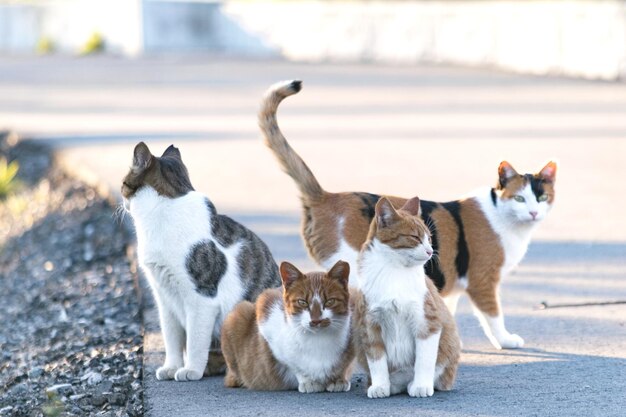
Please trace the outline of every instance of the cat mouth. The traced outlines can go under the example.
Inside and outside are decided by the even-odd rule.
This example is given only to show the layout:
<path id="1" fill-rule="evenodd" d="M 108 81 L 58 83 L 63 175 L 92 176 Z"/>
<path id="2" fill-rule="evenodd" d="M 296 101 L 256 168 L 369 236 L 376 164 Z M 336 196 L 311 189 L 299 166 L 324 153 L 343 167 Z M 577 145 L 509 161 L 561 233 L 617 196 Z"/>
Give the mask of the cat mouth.
<path id="1" fill-rule="evenodd" d="M 324 319 L 322 320 L 314 320 L 310 321 L 309 326 L 312 329 L 319 329 L 328 327 L 331 323 L 329 319 Z"/>

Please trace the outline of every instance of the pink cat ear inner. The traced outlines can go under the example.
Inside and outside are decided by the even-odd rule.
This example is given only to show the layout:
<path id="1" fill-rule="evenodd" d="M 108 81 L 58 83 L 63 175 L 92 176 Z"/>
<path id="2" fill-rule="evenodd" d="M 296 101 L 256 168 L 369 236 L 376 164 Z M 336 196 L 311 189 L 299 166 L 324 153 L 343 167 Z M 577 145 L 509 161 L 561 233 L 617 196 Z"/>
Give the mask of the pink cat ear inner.
<path id="1" fill-rule="evenodd" d="M 349 278 L 350 271 L 350 267 L 348 263 L 344 261 L 339 260 L 328 272 L 328 276 L 333 279 L 339 280 L 344 286 L 347 286 Z"/>
<path id="2" fill-rule="evenodd" d="M 288 262 L 282 262 L 279 269 L 282 281 L 285 288 L 289 287 L 298 279 L 303 275 L 295 266 Z"/>
<path id="3" fill-rule="evenodd" d="M 408 212 L 412 215 L 417 217 L 420 213 L 421 209 L 420 203 L 420 199 L 417 197 L 413 197 L 407 201 L 401 209 Z"/>
<path id="4" fill-rule="evenodd" d="M 389 200 L 385 197 L 381 197 L 377 203 L 375 208 L 376 220 L 380 227 L 386 227 L 393 223 L 394 219 L 395 221 L 398 216 L 395 209 Z"/>
<path id="5" fill-rule="evenodd" d="M 549 161 L 542 169 L 539 173 L 539 174 L 542 178 L 548 182 L 552 183 L 555 182 L 557 169 L 557 163 L 553 161 Z"/>
<path id="6" fill-rule="evenodd" d="M 498 170 L 499 180 L 501 187 L 504 187 L 509 180 L 520 174 L 516 171 L 511 164 L 506 161 L 502 161 L 499 166 Z"/>
<path id="7" fill-rule="evenodd" d="M 152 161 L 153 157 L 148 147 L 144 142 L 140 142 L 135 146 L 133 156 L 133 170 L 141 171 L 149 167 Z"/>

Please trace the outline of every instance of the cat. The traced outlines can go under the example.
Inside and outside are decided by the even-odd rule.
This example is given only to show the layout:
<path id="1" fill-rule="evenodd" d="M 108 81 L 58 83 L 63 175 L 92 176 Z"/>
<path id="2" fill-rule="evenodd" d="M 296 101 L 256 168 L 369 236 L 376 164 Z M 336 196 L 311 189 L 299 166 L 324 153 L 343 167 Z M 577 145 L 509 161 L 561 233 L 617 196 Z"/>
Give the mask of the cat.
<path id="1" fill-rule="evenodd" d="M 194 190 L 179 150 L 172 145 L 167 148 L 161 157 L 153 156 L 145 143 L 141 142 L 134 149 L 132 166 L 123 181 L 121 190 L 125 206 L 132 216 L 136 230 L 138 260 L 152 289 L 158 309 L 165 346 L 165 363 L 155 372 L 158 380 L 174 379 L 178 381 L 197 380 L 202 377 L 209 358 L 209 348 L 213 338 L 218 341 L 222 322 L 227 313 L 241 300 L 254 300 L 263 290 L 281 285 L 278 267 L 266 245 L 252 232 L 228 217 L 218 213 L 209 199 Z"/>
<path id="2" fill-rule="evenodd" d="M 454 316 L 460 295 L 467 293 L 487 337 L 496 348 L 521 348 L 525 342 L 519 335 L 510 333 L 506 330 L 499 292 L 500 280 L 519 263 L 525 254 L 535 226 L 547 215 L 554 202 L 557 164 L 549 161 L 538 173 L 520 175 L 509 162 L 503 161 L 498 167 L 498 182 L 494 188 L 487 187 L 476 192 L 473 197 L 442 203 L 421 200 L 421 213 L 432 234 L 433 246 L 437 256 L 426 264 L 426 272 L 436 285 Z M 300 191 L 303 210 L 302 219 L 302 234 L 309 254 L 322 266 L 330 265 L 338 259 L 346 260 L 354 268 L 360 247 L 366 239 L 369 225 L 374 215 L 374 207 L 380 196 L 372 193 L 354 192 L 331 193 L 323 189 L 305 163 L 286 141 L 278 126 L 276 116 L 277 107 L 283 99 L 300 91 L 302 81 L 289 81 L 276 84 L 269 89 L 264 98 L 259 115 L 259 123 L 267 145 L 273 151 L 286 173 L 294 179 Z M 401 207 L 408 200 L 398 197 L 388 197 L 394 206 Z"/>
<path id="3" fill-rule="evenodd" d="M 381 398 L 404 392 L 413 397 L 432 397 L 435 388 L 439 390 L 450 390 L 454 382 L 460 356 L 460 341 L 453 318 L 431 280 L 425 276 L 424 266 L 434 253 L 430 241 L 430 231 L 419 216 L 420 202 L 418 197 L 408 200 L 400 210 L 396 211 L 388 199 L 382 197 L 375 206 L 375 213 L 367 238 L 357 258 L 359 296 L 355 297 L 355 337 L 360 364 L 370 373 L 370 385 L 366 394 L 371 398 Z"/>
<path id="4" fill-rule="evenodd" d="M 227 387 L 244 387 L 257 390 L 282 390 L 297 389 L 303 393 L 327 391 L 334 392 L 348 391 L 355 354 L 352 338 L 350 294 L 348 285 L 349 265 L 339 260 L 326 274 L 322 272 L 301 273 L 296 267 L 286 261 L 281 264 L 280 271 L 283 283 L 283 290 L 277 289 L 266 290 L 258 297 L 256 305 L 245 301 L 238 304 L 224 322 L 221 339 L 222 350 L 227 364 L 227 371 L 224 382 Z"/>

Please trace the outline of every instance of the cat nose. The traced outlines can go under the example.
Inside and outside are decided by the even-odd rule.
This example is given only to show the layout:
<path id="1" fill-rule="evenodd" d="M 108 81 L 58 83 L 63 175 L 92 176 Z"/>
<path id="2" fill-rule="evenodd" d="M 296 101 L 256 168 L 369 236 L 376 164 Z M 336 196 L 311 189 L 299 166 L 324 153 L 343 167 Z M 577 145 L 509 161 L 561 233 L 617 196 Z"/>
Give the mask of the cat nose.
<path id="1" fill-rule="evenodd" d="M 432 256 L 433 252 L 432 250 L 428 250 L 427 248 L 426 253 L 429 257 Z"/>
<path id="2" fill-rule="evenodd" d="M 310 326 L 313 327 L 317 327 L 321 324 L 322 320 L 311 320 L 310 322 Z"/>
<path id="3" fill-rule="evenodd" d="M 534 220 L 535 220 L 538 214 L 538 212 L 534 211 L 530 211 L 529 213 L 533 219 Z"/>

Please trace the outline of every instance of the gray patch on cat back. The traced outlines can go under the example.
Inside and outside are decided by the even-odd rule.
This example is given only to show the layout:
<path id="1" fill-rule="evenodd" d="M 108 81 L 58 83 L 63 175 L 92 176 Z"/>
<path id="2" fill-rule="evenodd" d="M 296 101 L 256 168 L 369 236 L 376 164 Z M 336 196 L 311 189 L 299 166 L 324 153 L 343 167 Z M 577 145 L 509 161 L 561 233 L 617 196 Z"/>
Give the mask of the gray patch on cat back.
<path id="1" fill-rule="evenodd" d="M 237 243 L 241 245 L 237 259 L 240 278 L 244 288 L 244 299 L 254 301 L 264 289 L 277 287 L 281 285 L 281 281 L 277 265 L 268 247 L 257 235 L 227 216 L 218 214 L 213 204 L 207 199 L 206 204 L 211 216 L 212 235 L 219 244 L 226 248 Z"/>
<path id="2" fill-rule="evenodd" d="M 186 260 L 186 267 L 196 287 L 196 291 L 203 295 L 213 297 L 217 294 L 217 290 L 220 280 L 226 272 L 228 264 L 226 257 L 217 247 L 214 242 L 207 240 L 203 240 L 193 246 Z"/>

